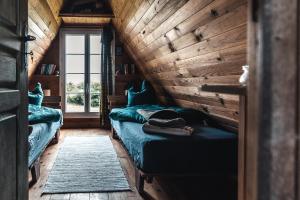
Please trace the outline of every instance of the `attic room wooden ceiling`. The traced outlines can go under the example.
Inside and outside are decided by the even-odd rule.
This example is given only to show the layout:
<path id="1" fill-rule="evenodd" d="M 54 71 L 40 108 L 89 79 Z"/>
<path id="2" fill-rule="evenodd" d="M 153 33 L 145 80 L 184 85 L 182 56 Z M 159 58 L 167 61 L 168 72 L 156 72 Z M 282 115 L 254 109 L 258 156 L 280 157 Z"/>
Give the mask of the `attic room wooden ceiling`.
<path id="1" fill-rule="evenodd" d="M 238 96 L 209 93 L 201 91 L 201 85 L 206 84 L 231 85 L 237 85 L 239 76 L 242 72 L 242 65 L 246 65 L 247 15 L 247 0 L 109 0 L 114 15 L 113 24 L 125 46 L 143 73 L 152 83 L 161 100 L 166 101 L 171 99 L 183 107 L 191 107 L 206 111 L 213 115 L 224 118 L 229 121 L 238 124 Z M 49 0 L 43 1 L 29 0 L 29 25 L 30 33 L 38 38 L 30 47 L 34 53 L 34 61 L 29 68 L 29 76 L 33 73 L 36 66 L 55 36 L 62 21 L 59 13 L 64 3 L 60 0 Z M 99 16 L 98 19 L 105 19 L 105 16 Z M 66 17 L 63 22 L 69 22 Z"/>
<path id="2" fill-rule="evenodd" d="M 58 32 L 59 28 L 62 23 L 66 24 L 79 25 L 93 25 L 106 24 L 110 22 L 112 17 L 114 17 L 108 1 L 104 0 L 36 0 L 29 0 L 28 3 L 28 16 L 29 34 L 35 36 L 37 40 L 29 43 L 29 51 L 33 51 L 33 60 L 29 61 L 29 77 L 31 77 L 35 70 L 37 66 L 47 51 Z"/>

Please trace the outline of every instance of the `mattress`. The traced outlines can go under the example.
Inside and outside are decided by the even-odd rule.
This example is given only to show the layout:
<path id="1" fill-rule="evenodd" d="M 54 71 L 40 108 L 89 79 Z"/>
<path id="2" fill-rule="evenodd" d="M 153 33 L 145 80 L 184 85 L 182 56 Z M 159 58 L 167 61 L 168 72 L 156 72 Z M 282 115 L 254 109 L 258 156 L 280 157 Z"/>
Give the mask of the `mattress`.
<path id="1" fill-rule="evenodd" d="M 192 136 L 168 136 L 161 134 L 148 134 L 142 131 L 142 124 L 131 122 L 122 122 L 111 119 L 111 123 L 117 134 L 120 138 L 136 166 L 144 172 L 149 173 L 158 174 L 162 173 L 167 174 L 182 173 L 189 174 L 206 174 L 215 173 L 226 174 L 231 173 L 236 174 L 237 170 L 237 138 L 236 134 L 211 127 L 206 127 L 195 125 L 192 127 L 196 130 Z"/>
<path id="2" fill-rule="evenodd" d="M 29 155 L 28 160 L 29 168 L 33 163 L 43 152 L 56 133 L 59 128 L 60 128 L 62 124 L 61 120 L 57 122 L 45 123 L 41 123 L 32 125 L 32 131 L 28 138 L 29 146 Z"/>

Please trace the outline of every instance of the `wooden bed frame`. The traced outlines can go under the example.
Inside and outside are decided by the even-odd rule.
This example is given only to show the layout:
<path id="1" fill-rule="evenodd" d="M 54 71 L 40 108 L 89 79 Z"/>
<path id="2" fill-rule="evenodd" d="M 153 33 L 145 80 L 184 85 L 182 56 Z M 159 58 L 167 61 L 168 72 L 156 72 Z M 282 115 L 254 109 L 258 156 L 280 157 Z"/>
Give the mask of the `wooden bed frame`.
<path id="1" fill-rule="evenodd" d="M 40 155 L 34 162 L 30 168 L 29 168 L 31 175 L 32 178 L 31 179 L 29 182 L 29 187 L 32 187 L 38 180 L 40 176 Z M 60 135 L 60 130 L 59 128 L 51 141 L 50 141 L 46 148 L 51 145 L 58 144 Z"/>
<path id="2" fill-rule="evenodd" d="M 144 186 L 145 180 L 148 183 L 152 183 L 155 175 L 154 174 L 150 174 L 146 173 L 139 169 L 135 166 L 135 183 L 137 190 L 140 194 L 143 194 L 144 192 Z M 111 127 L 111 137 L 114 139 L 119 141 L 122 145 L 124 147 L 124 146 L 113 127 Z M 128 155 L 129 155 L 127 150 L 128 149 L 124 148 L 125 149 Z M 129 158 L 131 158 L 130 155 Z"/>
<path id="3" fill-rule="evenodd" d="M 122 141 L 118 136 L 114 128 L 112 126 L 111 128 L 111 137 L 116 140 L 120 142 L 127 153 L 133 164 L 135 169 L 135 185 L 137 190 L 141 195 L 145 194 L 144 187 L 145 182 L 146 182 L 150 184 L 153 182 L 153 178 L 156 177 L 200 177 L 211 176 L 209 177 L 218 176 L 223 176 L 227 178 L 230 178 L 237 179 L 237 176 L 234 174 L 215 174 L 217 173 L 211 174 L 192 173 L 188 173 L 176 174 L 175 173 L 171 174 L 158 173 L 156 174 L 143 172 L 143 171 L 139 169 L 135 166 L 133 161 L 127 150 L 124 146 L 124 145 Z"/>
<path id="4" fill-rule="evenodd" d="M 220 176 L 220 174 L 190 174 L 184 173 L 186 174 L 154 174 L 146 173 L 139 169 L 135 166 L 135 183 L 137 190 L 140 194 L 144 194 L 144 185 L 145 181 L 148 183 L 152 183 L 154 177 L 157 176 L 163 177 L 170 176 L 174 177 L 193 176 Z M 237 125 L 223 118 L 218 118 L 214 116 L 214 117 L 211 118 L 215 121 L 215 125 L 220 128 L 233 132 L 237 133 L 238 131 Z M 109 107 L 110 111 L 113 108 L 121 107 L 126 105 L 126 96 L 119 95 L 121 96 L 108 96 Z M 121 140 L 118 136 L 114 128 L 111 125 L 111 137 L 116 140 L 120 141 L 127 154 L 129 155 L 128 151 L 127 150 L 124 146 Z M 225 175 L 229 177 L 234 177 L 236 180 L 236 175 Z M 129 156 L 131 159 L 132 160 L 131 156 Z"/>

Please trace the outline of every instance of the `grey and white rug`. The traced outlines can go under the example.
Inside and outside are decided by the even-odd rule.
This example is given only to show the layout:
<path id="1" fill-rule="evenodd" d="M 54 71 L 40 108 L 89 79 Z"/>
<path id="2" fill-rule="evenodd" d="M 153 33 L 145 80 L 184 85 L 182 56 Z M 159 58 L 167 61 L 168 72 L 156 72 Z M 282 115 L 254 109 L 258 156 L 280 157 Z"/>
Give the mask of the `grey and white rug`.
<path id="1" fill-rule="evenodd" d="M 101 192 L 126 191 L 130 190 L 130 188 L 110 139 L 108 136 L 100 136 L 96 137 L 66 137 L 59 152 L 44 189 L 43 194 L 70 193 Z"/>

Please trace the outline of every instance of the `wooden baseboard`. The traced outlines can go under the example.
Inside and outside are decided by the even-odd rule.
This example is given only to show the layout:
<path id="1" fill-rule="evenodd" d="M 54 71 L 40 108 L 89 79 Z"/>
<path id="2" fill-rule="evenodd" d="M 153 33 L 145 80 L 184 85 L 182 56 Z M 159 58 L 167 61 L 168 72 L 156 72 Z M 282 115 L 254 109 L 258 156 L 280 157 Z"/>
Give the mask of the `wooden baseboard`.
<path id="1" fill-rule="evenodd" d="M 98 118 L 64 118 L 64 122 L 62 128 L 100 128 L 100 119 Z"/>

